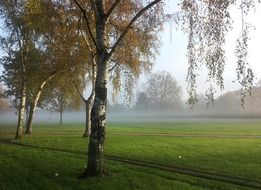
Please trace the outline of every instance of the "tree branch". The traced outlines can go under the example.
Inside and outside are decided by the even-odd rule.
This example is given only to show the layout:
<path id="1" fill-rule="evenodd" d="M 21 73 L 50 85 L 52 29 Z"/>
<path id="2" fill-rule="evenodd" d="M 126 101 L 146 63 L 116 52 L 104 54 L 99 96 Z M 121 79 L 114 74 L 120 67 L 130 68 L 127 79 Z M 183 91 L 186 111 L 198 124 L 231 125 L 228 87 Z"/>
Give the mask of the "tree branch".
<path id="1" fill-rule="evenodd" d="M 78 87 L 78 86 L 74 80 L 72 78 L 72 82 L 75 88 L 80 96 L 82 100 L 82 101 L 86 102 L 87 101 L 83 95 Z"/>
<path id="2" fill-rule="evenodd" d="M 85 20 L 87 27 L 88 32 L 92 41 L 96 48 L 97 48 L 97 45 L 93 35 L 91 31 L 90 25 L 87 14 L 86 15 L 86 10 L 81 6 L 77 0 L 73 0 L 80 10 L 82 12 L 84 20 Z"/>
<path id="3" fill-rule="evenodd" d="M 90 44 L 83 32 L 82 30 L 80 31 L 82 38 L 83 36 L 84 41 L 90 52 L 91 56 L 92 56 L 96 53 L 94 53 Z"/>
<path id="4" fill-rule="evenodd" d="M 154 1 L 150 3 L 139 11 L 133 18 L 125 29 L 120 36 L 113 46 L 111 50 L 108 54 L 108 59 L 111 58 L 112 54 L 113 54 L 120 43 L 126 35 L 128 31 L 129 31 L 136 20 L 142 16 L 142 14 L 152 7 L 156 4 L 162 0 L 154 0 Z"/>
<path id="5" fill-rule="evenodd" d="M 116 0 L 107 13 L 106 12 L 105 22 L 107 22 L 107 21 L 110 17 L 117 6 L 121 1 L 122 0 Z"/>
<path id="6" fill-rule="evenodd" d="M 109 72 L 113 71 L 114 69 L 118 64 L 116 61 L 112 61 L 115 63 L 109 70 Z"/>

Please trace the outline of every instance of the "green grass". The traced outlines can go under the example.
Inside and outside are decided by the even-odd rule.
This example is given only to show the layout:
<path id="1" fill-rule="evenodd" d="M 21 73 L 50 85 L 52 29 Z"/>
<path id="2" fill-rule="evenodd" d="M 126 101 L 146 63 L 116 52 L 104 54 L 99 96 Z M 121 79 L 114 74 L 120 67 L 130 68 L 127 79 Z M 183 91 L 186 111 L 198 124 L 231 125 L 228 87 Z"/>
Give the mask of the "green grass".
<path id="1" fill-rule="evenodd" d="M 257 180 L 261 180 L 261 138 L 255 138 L 250 136 L 261 136 L 261 123 L 181 123 L 129 124 L 109 124 L 107 128 L 107 136 L 105 146 L 105 154 L 110 155 L 115 155 L 128 158 L 143 160 L 200 170 Z M 0 189 L 96 189 L 214 189 L 248 189 L 224 183 L 176 174 L 164 172 L 157 169 L 151 169 L 123 164 L 118 162 L 106 161 L 106 165 L 112 173 L 103 179 L 97 178 L 92 178 L 85 180 L 78 180 L 76 177 L 84 170 L 86 159 L 85 155 L 53 151 L 53 150 L 24 147 L 14 145 L 0 144 Z M 30 136 L 26 136 L 17 142 L 34 146 L 73 151 L 87 152 L 87 139 L 81 138 L 83 130 L 83 125 L 77 124 L 70 124 L 64 126 L 36 124 L 33 129 L 34 134 Z M 14 137 L 15 126 L 0 126 L 0 139 L 9 139 Z M 149 134 L 158 134 L 193 135 L 190 137 L 153 136 Z M 203 134 L 212 136 L 203 137 L 193 136 Z M 222 138 L 215 138 L 215 135 L 222 135 Z M 250 138 L 243 138 L 239 135 L 246 136 Z M 236 136 L 236 138 L 230 138 L 231 136 Z M 134 132 L 134 136 L 129 134 Z M 60 174 L 55 177 L 55 173 Z"/>
<path id="2" fill-rule="evenodd" d="M 0 145 L 0 149 L 4 156 L 0 158 L 1 169 L 0 176 L 0 189 L 31 189 L 29 190 L 38 189 L 36 190 L 45 189 L 63 190 L 68 189 L 102 189 L 106 190 L 123 189 L 168 189 L 176 188 L 181 189 L 199 189 L 197 190 L 204 189 L 189 184 L 189 183 L 166 179 L 158 175 L 149 174 L 151 172 L 141 169 L 133 168 L 112 162 L 107 162 L 111 175 L 102 179 L 96 178 L 91 178 L 84 180 L 77 179 L 77 177 L 83 170 L 85 166 L 85 158 L 82 156 L 77 156 L 65 153 L 61 153 L 28 149 L 27 148 L 15 147 L 12 145 Z"/>

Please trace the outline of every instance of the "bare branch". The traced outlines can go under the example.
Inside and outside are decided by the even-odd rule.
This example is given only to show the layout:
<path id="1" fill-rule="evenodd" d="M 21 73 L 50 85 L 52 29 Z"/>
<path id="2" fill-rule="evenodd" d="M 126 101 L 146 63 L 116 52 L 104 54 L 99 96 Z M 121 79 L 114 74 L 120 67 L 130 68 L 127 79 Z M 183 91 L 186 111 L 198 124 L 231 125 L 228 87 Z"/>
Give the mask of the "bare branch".
<path id="1" fill-rule="evenodd" d="M 81 92 L 78 86 L 74 80 L 72 78 L 72 82 L 75 88 L 80 96 L 82 100 L 82 101 L 86 102 L 87 101 Z"/>
<path id="2" fill-rule="evenodd" d="M 121 1 L 122 0 L 116 0 L 107 13 L 105 18 L 105 22 L 107 22 L 107 21 L 110 17 L 117 6 Z"/>
<path id="3" fill-rule="evenodd" d="M 115 64 L 109 69 L 109 73 L 110 72 L 114 70 L 114 68 L 119 64 L 115 62 Z"/>
<path id="4" fill-rule="evenodd" d="M 111 58 L 112 55 L 120 43 L 126 35 L 128 31 L 129 31 L 136 20 L 142 16 L 142 14 L 155 5 L 161 1 L 162 0 L 154 0 L 154 1 L 150 3 L 139 11 L 133 18 L 125 29 L 120 36 L 116 42 L 113 46 L 111 50 L 108 54 L 108 59 Z"/>
<path id="5" fill-rule="evenodd" d="M 90 52 L 92 56 L 96 53 L 93 52 L 93 50 L 88 40 L 83 32 L 84 31 L 80 31 L 81 35 L 84 40 L 84 41 Z"/>
<path id="6" fill-rule="evenodd" d="M 86 15 L 86 10 L 81 6 L 77 0 L 73 0 L 78 7 L 81 11 L 83 15 L 83 17 L 86 23 L 88 32 L 94 45 L 95 45 L 96 48 L 97 46 L 97 45 L 91 30 L 90 25 L 87 14 Z"/>

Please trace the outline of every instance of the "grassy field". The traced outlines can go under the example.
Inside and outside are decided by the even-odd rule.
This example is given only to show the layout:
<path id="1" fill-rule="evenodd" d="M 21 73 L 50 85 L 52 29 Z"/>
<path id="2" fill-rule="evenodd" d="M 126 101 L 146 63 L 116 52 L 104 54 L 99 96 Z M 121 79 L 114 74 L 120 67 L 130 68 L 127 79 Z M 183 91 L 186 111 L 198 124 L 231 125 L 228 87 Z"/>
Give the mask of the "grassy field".
<path id="1" fill-rule="evenodd" d="M 179 122 L 181 123 L 161 123 L 147 124 L 149 123 L 108 124 L 105 148 L 106 160 L 106 165 L 109 171 L 109 175 L 103 179 L 95 178 L 80 180 L 76 177 L 86 168 L 87 139 L 82 138 L 83 125 L 77 124 L 68 124 L 63 126 L 35 124 L 33 134 L 17 141 L 13 141 L 15 128 L 10 124 L 0 125 L 0 189 L 107 189 L 182 189 L 186 190 L 195 189 L 260 189 L 256 187 L 261 184 L 261 122 L 205 123 Z M 125 160 L 147 162 L 152 163 L 156 166 L 164 165 L 170 168 L 181 168 L 181 172 L 175 172 L 165 169 L 124 162 L 120 160 Z M 225 179 L 240 179 L 241 183 L 234 183 L 229 180 Z M 252 181 L 258 185 L 251 188 L 248 184 Z M 201 175 L 201 173 L 212 176 L 216 180 Z M 221 176 L 225 180 L 216 179 L 216 175 Z M 182 173 L 183 170 L 191 173 Z M 120 159 L 109 159 L 116 157 Z M 192 174 L 196 170 L 196 175 Z"/>

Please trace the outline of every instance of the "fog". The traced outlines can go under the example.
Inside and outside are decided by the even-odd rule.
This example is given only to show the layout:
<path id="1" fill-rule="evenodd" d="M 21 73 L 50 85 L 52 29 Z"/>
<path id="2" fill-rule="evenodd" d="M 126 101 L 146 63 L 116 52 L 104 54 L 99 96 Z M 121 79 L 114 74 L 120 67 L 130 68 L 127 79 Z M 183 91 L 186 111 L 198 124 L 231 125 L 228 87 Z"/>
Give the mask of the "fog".
<path id="1" fill-rule="evenodd" d="M 109 111 L 107 115 L 107 123 L 160 123 L 183 122 L 254 122 L 261 121 L 261 115 L 255 114 L 244 114 L 244 112 L 238 114 L 232 113 L 228 114 L 219 112 L 215 112 L 212 108 L 208 109 L 208 112 L 203 112 L 201 109 L 201 112 L 193 111 L 188 108 L 186 109 L 176 110 L 172 112 L 163 110 L 145 110 L 139 111 L 135 110 L 115 111 Z M 59 124 L 60 118 L 59 113 L 41 110 L 37 110 L 36 115 L 34 119 L 34 123 L 55 124 Z M 63 113 L 63 124 L 81 123 L 84 124 L 85 120 L 85 111 L 67 112 L 69 111 Z M 10 111 L 12 112 L 0 113 L 0 124 L 8 124 L 10 123 L 15 124 L 17 121 L 17 116 L 14 111 Z"/>
<path id="2" fill-rule="evenodd" d="M 38 123 L 42 123 L 51 124 L 55 123 L 59 124 L 60 120 L 60 116 L 58 112 L 49 111 L 41 110 L 37 110 L 33 122 Z M 84 123 L 85 121 L 85 114 L 86 113 L 77 111 L 75 112 L 68 112 L 68 111 L 63 113 L 63 123 Z M 17 121 L 17 115 L 13 109 L 12 111 L 1 113 L 0 114 L 0 124 L 3 123 L 16 123 Z"/>
<path id="3" fill-rule="evenodd" d="M 203 95 L 200 98 L 198 104 L 194 105 L 193 109 L 183 102 L 182 104 L 173 108 L 165 105 L 163 106 L 155 107 L 145 104 L 140 101 L 138 105 L 137 103 L 130 107 L 120 104 L 109 104 L 107 110 L 107 123 L 145 123 L 168 122 L 228 122 L 241 121 L 254 122 L 261 121 L 261 87 L 256 87 L 252 89 L 252 95 L 246 98 L 243 106 L 241 105 L 240 96 L 240 91 L 235 91 L 229 92 L 217 98 L 212 104 L 208 105 L 206 100 Z M 59 124 L 60 120 L 60 115 L 58 112 L 42 110 L 38 108 L 35 115 L 34 123 L 42 123 L 49 124 L 54 123 Z M 82 107 L 81 111 L 67 111 L 63 113 L 63 124 L 74 123 L 85 123 L 85 116 L 84 107 Z M 17 123 L 17 114 L 15 114 L 16 109 L 8 109 L 10 110 L 0 112 L 0 124 L 7 123 Z"/>

